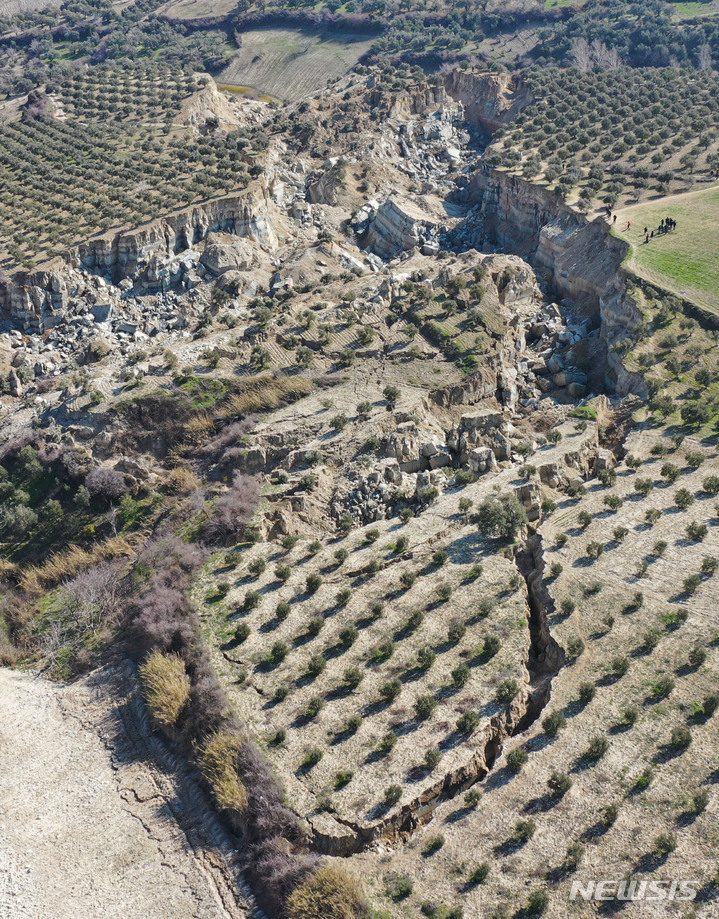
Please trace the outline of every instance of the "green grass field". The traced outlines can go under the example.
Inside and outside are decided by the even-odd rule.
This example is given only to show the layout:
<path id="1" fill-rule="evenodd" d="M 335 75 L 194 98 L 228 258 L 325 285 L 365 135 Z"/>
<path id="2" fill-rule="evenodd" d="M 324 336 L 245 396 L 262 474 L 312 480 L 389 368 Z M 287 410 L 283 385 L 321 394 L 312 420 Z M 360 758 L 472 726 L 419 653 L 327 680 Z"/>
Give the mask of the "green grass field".
<path id="1" fill-rule="evenodd" d="M 618 212 L 617 227 L 620 235 L 629 241 L 633 249 L 628 264 L 643 277 L 691 300 L 700 306 L 719 314 L 719 184 L 710 188 L 681 195 L 671 196 L 626 208 Z M 644 243 L 644 226 L 654 230 L 667 215 L 677 220 L 678 228 L 668 235 L 657 236 L 647 244 Z M 626 221 L 631 221 L 631 229 L 625 233 Z"/>

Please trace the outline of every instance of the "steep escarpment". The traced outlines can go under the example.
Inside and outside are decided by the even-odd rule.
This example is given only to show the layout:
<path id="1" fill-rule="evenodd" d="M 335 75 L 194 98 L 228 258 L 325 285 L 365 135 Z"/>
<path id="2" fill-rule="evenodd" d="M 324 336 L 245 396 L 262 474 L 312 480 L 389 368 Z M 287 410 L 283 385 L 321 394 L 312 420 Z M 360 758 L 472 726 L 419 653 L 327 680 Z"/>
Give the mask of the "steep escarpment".
<path id="1" fill-rule="evenodd" d="M 64 314 L 76 294 L 68 274 L 68 266 L 111 279 L 113 283 L 142 281 L 151 288 L 162 289 L 185 280 L 191 267 L 183 261 L 182 254 L 205 239 L 210 232 L 218 231 L 248 238 L 267 251 L 277 247 L 272 199 L 266 187 L 258 183 L 241 192 L 216 199 L 181 210 L 135 229 L 95 237 L 68 251 L 63 258 L 57 258 L 42 270 L 15 273 L 0 291 L 0 310 L 24 327 L 41 331 L 53 325 L 54 318 Z"/>
<path id="2" fill-rule="evenodd" d="M 641 325 L 642 315 L 635 301 L 629 294 L 622 265 L 627 253 L 627 244 L 614 237 L 602 219 L 590 220 L 567 206 L 550 191 L 515 176 L 495 169 L 479 168 L 462 194 L 463 201 L 472 207 L 468 217 L 450 236 L 453 246 L 483 248 L 495 246 L 520 254 L 529 261 L 558 295 L 571 301 L 575 310 L 598 322 L 606 359 L 606 384 L 619 393 L 644 392 L 641 376 L 628 373 L 612 348 L 617 342 L 634 335 Z"/>
<path id="3" fill-rule="evenodd" d="M 474 129 L 490 135 L 516 118 L 519 113 L 533 101 L 532 94 L 524 84 L 509 73 L 474 73 L 456 68 L 449 73 L 445 81 L 445 87 L 449 96 L 463 104 L 469 125 Z"/>

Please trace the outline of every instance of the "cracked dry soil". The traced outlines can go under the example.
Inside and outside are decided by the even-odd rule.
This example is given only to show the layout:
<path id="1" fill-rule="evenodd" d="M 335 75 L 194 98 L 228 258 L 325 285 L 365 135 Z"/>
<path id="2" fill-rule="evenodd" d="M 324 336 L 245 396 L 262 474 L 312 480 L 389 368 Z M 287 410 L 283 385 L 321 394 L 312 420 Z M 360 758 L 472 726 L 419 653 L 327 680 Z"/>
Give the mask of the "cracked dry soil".
<path id="1" fill-rule="evenodd" d="M 126 678 L 117 671 L 99 671 L 72 685 L 60 686 L 31 674 L 0 669 L 0 919 L 244 919 L 253 913 L 243 901 L 231 843 L 209 813 L 193 778 L 175 763 L 158 740 L 143 734 L 143 713 Z"/>

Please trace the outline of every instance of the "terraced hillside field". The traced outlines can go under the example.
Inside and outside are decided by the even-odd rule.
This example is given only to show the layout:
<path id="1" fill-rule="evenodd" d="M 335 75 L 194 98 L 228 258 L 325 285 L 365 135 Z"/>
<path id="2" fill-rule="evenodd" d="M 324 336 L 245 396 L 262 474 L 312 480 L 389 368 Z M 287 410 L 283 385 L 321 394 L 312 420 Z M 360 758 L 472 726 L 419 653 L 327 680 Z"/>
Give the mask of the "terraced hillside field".
<path id="1" fill-rule="evenodd" d="M 250 87 L 282 100 L 297 100 L 324 87 L 351 69 L 373 44 L 374 37 L 357 33 L 323 33 L 286 29 L 262 29 L 242 33 L 242 45 L 229 65 L 217 78 L 219 85 Z"/>

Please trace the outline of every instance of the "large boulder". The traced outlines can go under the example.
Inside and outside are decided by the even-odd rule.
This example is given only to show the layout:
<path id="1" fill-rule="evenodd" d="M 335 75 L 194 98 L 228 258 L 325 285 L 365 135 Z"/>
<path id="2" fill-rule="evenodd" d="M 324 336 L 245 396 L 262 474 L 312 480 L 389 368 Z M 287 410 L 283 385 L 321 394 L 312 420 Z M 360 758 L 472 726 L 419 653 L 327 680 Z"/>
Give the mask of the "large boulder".
<path id="1" fill-rule="evenodd" d="M 247 239 L 230 234 L 211 232 L 207 237 L 205 249 L 200 261 L 207 269 L 215 275 L 220 275 L 229 270 L 240 271 L 245 271 L 253 267 L 255 261 L 252 245 Z"/>

